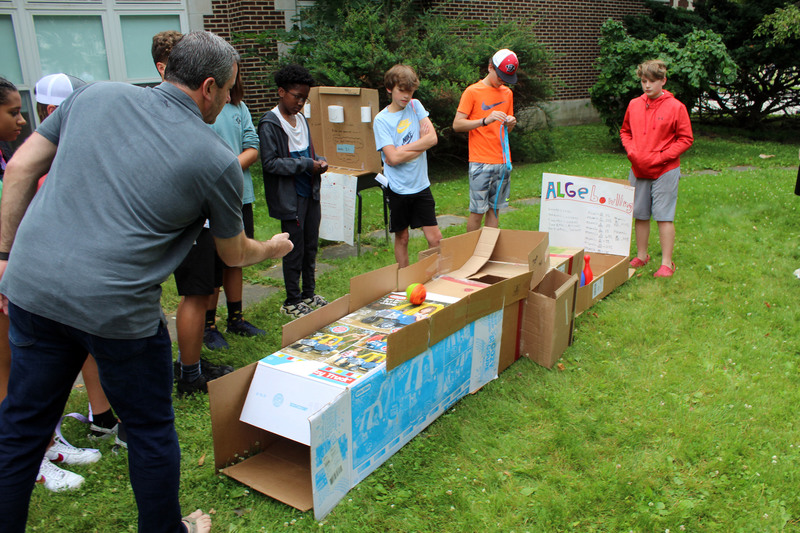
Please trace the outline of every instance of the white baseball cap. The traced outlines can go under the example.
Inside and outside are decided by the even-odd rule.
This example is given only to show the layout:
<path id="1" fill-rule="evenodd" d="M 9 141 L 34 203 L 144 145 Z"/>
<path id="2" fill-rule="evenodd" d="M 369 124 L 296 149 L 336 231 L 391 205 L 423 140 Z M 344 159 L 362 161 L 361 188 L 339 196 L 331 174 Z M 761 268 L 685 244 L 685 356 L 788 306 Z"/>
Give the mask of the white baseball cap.
<path id="1" fill-rule="evenodd" d="M 85 85 L 85 82 L 75 77 L 62 73 L 46 75 L 38 81 L 35 86 L 35 90 L 36 102 L 46 105 L 59 105 L 75 90 Z"/>

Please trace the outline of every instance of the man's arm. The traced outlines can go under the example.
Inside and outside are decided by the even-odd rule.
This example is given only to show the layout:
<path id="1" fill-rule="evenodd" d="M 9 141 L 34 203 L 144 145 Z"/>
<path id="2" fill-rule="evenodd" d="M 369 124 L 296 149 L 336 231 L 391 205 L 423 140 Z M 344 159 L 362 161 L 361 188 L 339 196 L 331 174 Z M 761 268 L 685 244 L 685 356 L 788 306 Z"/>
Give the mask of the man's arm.
<path id="1" fill-rule="evenodd" d="M 13 158 L 8 162 L 4 176 L 2 202 L 0 206 L 0 228 L 2 232 L 0 239 L 0 252 L 9 253 L 13 244 L 18 227 L 30 203 L 36 192 L 38 179 L 47 173 L 56 153 L 57 146 L 35 131 L 15 153 Z M 2 307 L 3 313 L 8 314 L 8 299 L 2 294 Z M 0 260 L 0 278 L 2 278 L 7 265 L 7 260 Z"/>
<path id="2" fill-rule="evenodd" d="M 17 151 L 8 163 L 4 178 L 2 201 L 0 208 L 0 228 L 2 232 L 0 239 L 0 252 L 10 252 L 19 225 L 30 203 L 36 192 L 38 179 L 47 173 L 56 153 L 57 146 L 40 134 L 34 132 Z"/>
<path id="3" fill-rule="evenodd" d="M 293 244 L 289 239 L 288 233 L 277 234 L 267 241 L 259 241 L 246 237 L 243 230 L 239 235 L 226 239 L 214 237 L 217 253 L 224 263 L 231 267 L 243 267 L 262 262 L 267 259 L 280 258 L 289 253 L 293 248 Z"/>

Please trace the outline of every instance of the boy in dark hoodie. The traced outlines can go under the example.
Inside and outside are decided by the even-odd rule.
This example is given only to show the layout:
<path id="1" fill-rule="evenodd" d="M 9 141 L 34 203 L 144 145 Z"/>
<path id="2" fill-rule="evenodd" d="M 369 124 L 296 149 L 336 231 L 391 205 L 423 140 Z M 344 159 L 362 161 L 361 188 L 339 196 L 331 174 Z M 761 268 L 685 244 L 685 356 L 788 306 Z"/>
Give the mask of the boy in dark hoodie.
<path id="1" fill-rule="evenodd" d="M 263 115 L 258 124 L 258 132 L 266 200 L 270 216 L 281 221 L 282 231 L 288 233 L 294 246 L 293 250 L 283 258 L 283 273 L 286 292 L 286 299 L 280 310 L 282 314 L 297 318 L 327 304 L 326 300 L 315 292 L 315 268 L 321 218 L 320 195 L 321 174 L 327 170 L 327 162 L 315 154 L 306 119 L 301 112 L 314 82 L 308 70 L 298 65 L 287 65 L 275 73 L 274 77 L 278 90 L 279 101 L 277 106 Z"/>
<path id="2" fill-rule="evenodd" d="M 650 60 L 639 65 L 637 72 L 644 94 L 629 103 L 620 132 L 621 140 L 631 164 L 630 182 L 635 188 L 634 212 L 637 255 L 630 263 L 635 269 L 646 265 L 651 258 L 647 253 L 651 217 L 657 221 L 662 251 L 661 265 L 653 277 L 672 277 L 676 268 L 672 259 L 675 237 L 674 218 L 677 200 L 677 192 L 680 175 L 680 156 L 693 144 L 693 136 L 687 108 L 669 92 L 663 89 L 667 80 L 665 63 L 660 60 Z"/>

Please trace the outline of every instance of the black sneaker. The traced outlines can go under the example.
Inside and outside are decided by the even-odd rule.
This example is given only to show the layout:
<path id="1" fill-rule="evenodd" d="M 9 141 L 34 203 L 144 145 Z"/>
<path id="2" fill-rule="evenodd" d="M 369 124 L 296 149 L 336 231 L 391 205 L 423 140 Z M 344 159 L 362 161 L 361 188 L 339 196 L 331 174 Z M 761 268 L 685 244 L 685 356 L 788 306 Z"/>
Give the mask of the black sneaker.
<path id="1" fill-rule="evenodd" d="M 235 334 L 246 337 L 253 337 L 266 335 L 266 332 L 243 319 L 231 321 L 227 321 L 227 328 L 226 332 Z"/>
<path id="2" fill-rule="evenodd" d="M 179 397 L 183 397 L 189 395 L 199 392 L 204 393 L 208 393 L 207 384 L 207 379 L 202 374 L 192 381 L 187 381 L 181 378 L 177 382 L 177 392 Z"/>
<path id="3" fill-rule="evenodd" d="M 329 303 L 326 299 L 316 293 L 313 297 L 303 299 L 302 302 L 303 303 L 313 310 L 315 310 L 328 304 Z"/>
<path id="4" fill-rule="evenodd" d="M 204 328 L 203 342 L 206 348 L 210 350 L 228 349 L 229 345 L 223 336 L 215 326 Z"/>
<path id="5" fill-rule="evenodd" d="M 282 305 L 280 309 L 280 313 L 289 316 L 293 319 L 299 318 L 312 312 L 312 310 L 309 306 L 302 302 L 299 302 L 295 304 L 286 304 Z"/>
<path id="6" fill-rule="evenodd" d="M 201 367 L 201 373 L 206 379 L 208 381 L 221 377 L 234 371 L 234 367 L 227 365 L 218 365 L 210 362 L 202 358 L 200 359 Z M 181 378 L 181 365 L 179 361 L 175 361 L 173 364 L 174 376 L 174 381 L 178 382 Z"/>
<path id="7" fill-rule="evenodd" d="M 234 371 L 234 367 L 227 365 L 220 365 L 214 364 L 202 358 L 201 359 L 201 373 L 206 379 L 208 381 L 221 377 Z"/>

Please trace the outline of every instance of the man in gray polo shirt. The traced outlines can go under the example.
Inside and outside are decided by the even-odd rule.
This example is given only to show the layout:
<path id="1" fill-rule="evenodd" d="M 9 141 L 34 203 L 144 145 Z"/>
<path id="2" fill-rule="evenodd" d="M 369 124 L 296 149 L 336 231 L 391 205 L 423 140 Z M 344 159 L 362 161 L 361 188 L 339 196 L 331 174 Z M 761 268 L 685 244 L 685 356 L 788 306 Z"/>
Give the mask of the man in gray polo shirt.
<path id="1" fill-rule="evenodd" d="M 95 356 L 109 400 L 127 428 L 130 478 L 139 511 L 139 531 L 184 531 L 178 499 L 180 452 L 173 422 L 171 344 L 160 305 L 160 284 L 176 269 L 208 218 L 220 257 L 230 266 L 242 266 L 285 255 L 293 246 L 284 233 L 262 243 L 245 237 L 241 218 L 242 170 L 235 155 L 205 123 L 213 123 L 235 82 L 239 56 L 227 42 L 208 32 L 188 33 L 173 49 L 163 83 L 151 90 L 118 83 L 95 83 L 73 93 L 19 149 L 7 167 L 0 213 L 0 292 L 11 323 L 12 365 L 8 396 L 0 407 L 0 515 L 4 532 L 24 531 L 29 500 L 40 461 L 88 351 Z M 194 522 L 198 531 L 210 530 L 210 517 L 197 511 L 183 521 Z M 35 198 L 36 181 L 49 169 L 47 184 Z"/>

